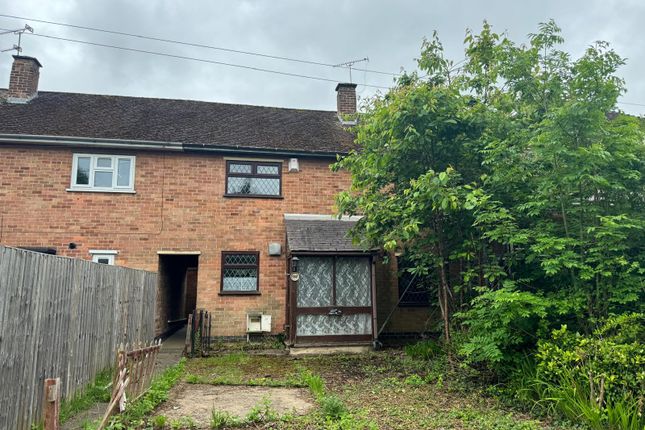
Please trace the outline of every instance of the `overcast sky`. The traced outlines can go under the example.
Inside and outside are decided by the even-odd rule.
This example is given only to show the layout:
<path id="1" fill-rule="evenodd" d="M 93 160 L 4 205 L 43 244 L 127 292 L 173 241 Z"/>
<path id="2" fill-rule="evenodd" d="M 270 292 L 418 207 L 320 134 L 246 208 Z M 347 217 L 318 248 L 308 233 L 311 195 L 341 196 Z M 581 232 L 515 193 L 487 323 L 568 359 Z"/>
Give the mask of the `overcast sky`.
<path id="1" fill-rule="evenodd" d="M 254 1 L 102 0 L 0 0 L 0 13 L 139 34 L 267 54 L 335 64 L 368 56 L 370 61 L 356 66 L 391 72 L 414 69 L 422 38 L 437 30 L 449 56 L 457 62 L 463 58 L 463 40 L 466 27 L 479 31 L 483 20 L 488 20 L 497 31 L 506 31 L 514 41 L 525 41 L 528 33 L 536 31 L 538 23 L 553 18 L 563 30 L 566 49 L 577 57 L 595 40 L 607 40 L 628 62 L 619 72 L 626 80 L 628 92 L 621 101 L 643 105 L 620 104 L 620 108 L 634 114 L 645 114 L 645 31 L 645 1 L 641 0 L 457 1 L 279 0 Z M 44 90 L 203 100 L 247 104 L 330 110 L 335 109 L 334 83 L 278 75 L 217 65 L 84 45 L 25 35 L 22 43 L 24 55 L 37 57 L 42 62 L 40 89 Z M 35 22 L 0 17 L 0 28 L 14 29 L 30 24 L 36 33 L 180 55 L 345 81 L 350 79 L 346 70 L 136 39 Z M 369 97 L 377 90 L 360 84 L 391 86 L 392 77 L 371 73 L 353 72 L 360 97 Z M 0 87 L 6 87 L 12 60 L 10 52 L 0 53 Z M 0 49 L 10 48 L 17 40 L 14 35 L 0 36 Z"/>

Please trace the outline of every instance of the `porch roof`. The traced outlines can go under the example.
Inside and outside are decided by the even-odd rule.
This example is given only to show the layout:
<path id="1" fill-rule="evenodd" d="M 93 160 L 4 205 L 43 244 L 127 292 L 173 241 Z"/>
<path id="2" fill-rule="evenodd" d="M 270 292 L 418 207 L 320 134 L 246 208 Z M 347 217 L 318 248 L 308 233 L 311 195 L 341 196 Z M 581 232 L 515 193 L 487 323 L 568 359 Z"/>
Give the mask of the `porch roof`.
<path id="1" fill-rule="evenodd" d="M 330 216 L 292 215 L 287 214 L 285 217 L 285 223 L 287 235 L 287 247 L 290 252 L 374 252 L 376 249 L 368 249 L 360 244 L 354 244 L 349 233 L 350 229 L 356 225 L 356 218 L 338 220 Z"/>

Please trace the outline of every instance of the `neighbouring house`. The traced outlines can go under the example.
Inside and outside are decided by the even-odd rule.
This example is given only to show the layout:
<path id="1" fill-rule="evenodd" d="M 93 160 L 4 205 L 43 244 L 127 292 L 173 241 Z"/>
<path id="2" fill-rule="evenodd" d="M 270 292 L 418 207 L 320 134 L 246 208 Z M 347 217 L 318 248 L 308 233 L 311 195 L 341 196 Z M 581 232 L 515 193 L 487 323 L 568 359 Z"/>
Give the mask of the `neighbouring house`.
<path id="1" fill-rule="evenodd" d="M 346 236 L 357 219 L 334 217 L 334 196 L 351 182 L 347 172 L 332 172 L 328 166 L 353 147 L 350 120 L 356 113 L 356 84 L 340 83 L 337 87 L 337 111 L 318 111 L 179 100 L 38 91 L 38 82 L 41 65 L 36 58 L 15 55 L 8 88 L 0 92 L 0 244 L 159 272 L 157 331 L 159 335 L 184 321 L 192 308 L 204 308 L 213 314 L 213 336 L 230 337 L 245 336 L 249 332 L 285 333 L 290 345 L 333 344 L 370 344 L 384 325 L 383 335 L 418 333 L 428 329 L 430 315 L 428 293 L 410 288 L 402 298 L 404 282 L 399 286 L 396 258 L 385 264 L 378 250 L 362 249 Z"/>

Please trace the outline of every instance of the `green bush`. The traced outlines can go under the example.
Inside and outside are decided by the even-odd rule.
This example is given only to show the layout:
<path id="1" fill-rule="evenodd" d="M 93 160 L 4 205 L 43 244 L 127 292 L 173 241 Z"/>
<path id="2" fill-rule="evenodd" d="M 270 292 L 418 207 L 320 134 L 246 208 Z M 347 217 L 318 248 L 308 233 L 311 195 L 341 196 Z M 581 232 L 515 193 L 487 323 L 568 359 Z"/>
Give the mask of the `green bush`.
<path id="1" fill-rule="evenodd" d="M 569 375 L 577 381 L 585 381 L 589 388 L 591 395 L 601 407 L 607 401 L 616 401 L 632 397 L 642 396 L 645 391 L 645 314 L 627 314 L 611 318 L 590 336 L 586 336 L 569 332 L 566 326 L 553 332 L 552 340 L 539 342 L 537 356 L 539 377 L 549 381 L 557 381 Z"/>
<path id="2" fill-rule="evenodd" d="M 467 311 L 455 314 L 467 328 L 467 336 L 459 347 L 459 353 L 468 361 L 472 363 L 483 363 L 497 369 L 515 363 L 521 356 L 521 351 L 534 345 L 536 333 L 543 332 L 544 321 L 552 304 L 548 299 L 530 292 L 518 290 L 513 282 L 507 280 L 502 288 L 483 292 L 471 302 L 472 307 Z"/>
<path id="3" fill-rule="evenodd" d="M 592 429 L 641 430 L 645 427 L 644 405 L 645 401 L 645 322 L 643 314 L 628 314 L 610 318 L 589 337 L 569 332 L 566 326 L 553 332 L 552 340 L 539 342 L 536 362 L 527 359 L 518 369 L 510 388 L 520 400 L 529 401 L 535 407 L 547 413 L 560 415 L 574 422 L 583 422 Z"/>

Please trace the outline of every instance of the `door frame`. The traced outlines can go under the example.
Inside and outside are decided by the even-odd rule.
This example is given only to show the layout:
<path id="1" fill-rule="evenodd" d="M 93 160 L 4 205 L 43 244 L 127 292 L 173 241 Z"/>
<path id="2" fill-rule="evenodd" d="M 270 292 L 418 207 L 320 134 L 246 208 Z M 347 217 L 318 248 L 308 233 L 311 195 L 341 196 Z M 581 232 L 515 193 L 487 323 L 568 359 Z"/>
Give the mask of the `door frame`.
<path id="1" fill-rule="evenodd" d="M 376 294 L 375 263 L 374 252 L 316 252 L 294 251 L 287 254 L 287 278 L 288 287 L 287 318 L 289 330 L 288 336 L 289 344 L 293 346 L 298 344 L 303 345 L 352 343 L 353 344 L 368 344 L 375 340 L 376 330 Z M 328 308 L 340 308 L 340 306 L 335 306 L 319 308 L 315 307 L 303 308 L 298 308 L 297 303 L 297 293 L 298 281 L 291 281 L 292 267 L 292 257 L 361 257 L 369 259 L 370 275 L 370 291 L 371 305 L 363 307 L 342 307 L 345 314 L 370 313 L 371 317 L 371 333 L 364 335 L 333 335 L 311 336 L 297 336 L 297 316 L 302 313 L 309 314 L 328 314 Z M 334 284 L 333 294 L 335 298 L 335 265 L 333 276 Z M 305 312 L 300 312 L 304 308 Z"/>

